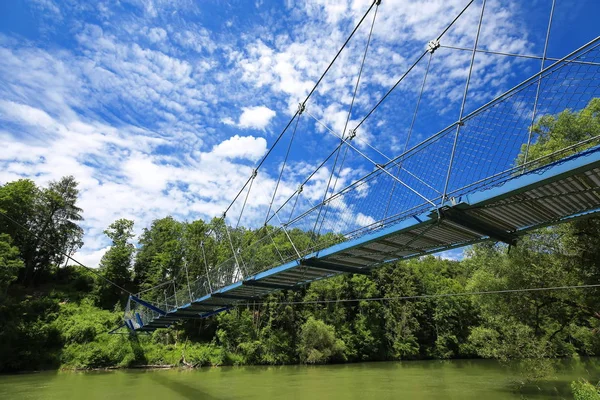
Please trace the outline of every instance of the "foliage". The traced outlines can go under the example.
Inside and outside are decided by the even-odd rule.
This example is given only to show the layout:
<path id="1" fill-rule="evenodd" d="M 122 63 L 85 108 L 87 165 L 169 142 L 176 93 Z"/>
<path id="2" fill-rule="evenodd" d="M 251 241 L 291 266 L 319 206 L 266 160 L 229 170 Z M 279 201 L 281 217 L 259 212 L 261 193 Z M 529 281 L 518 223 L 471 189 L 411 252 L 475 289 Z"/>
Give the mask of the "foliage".
<path id="1" fill-rule="evenodd" d="M 591 139 L 600 135 L 600 98 L 593 98 L 584 109 L 578 111 L 574 111 L 567 109 L 556 115 L 547 114 L 540 117 L 533 127 L 532 132 L 533 141 L 528 150 L 528 160 L 533 160 L 559 152 L 561 153 L 545 161 L 548 162 L 554 161 L 597 144 L 597 141 L 591 140 L 574 149 L 567 151 L 562 151 L 573 145 Z M 516 161 L 518 165 L 522 164 L 525 158 L 526 149 L 526 145 L 523 145 L 521 153 Z"/>
<path id="2" fill-rule="evenodd" d="M 571 387 L 573 394 L 575 400 L 600 400 L 600 388 L 582 379 L 571 383 Z"/>
<path id="3" fill-rule="evenodd" d="M 12 238 L 7 234 L 0 234 L 0 300 L 6 295 L 6 291 L 11 283 L 17 280 L 19 271 L 23 267 L 23 263 L 19 257 L 19 249 L 12 245 Z"/>
<path id="4" fill-rule="evenodd" d="M 332 360 L 344 360 L 345 343 L 341 340 L 336 338 L 335 331 L 333 327 L 317 319 L 311 317 L 301 326 L 300 339 L 298 350 L 301 361 L 306 363 L 315 364 L 320 364 Z"/>
<path id="5" fill-rule="evenodd" d="M 112 241 L 112 245 L 108 251 L 104 254 L 100 262 L 100 269 L 103 276 L 120 287 L 131 287 L 131 269 L 135 248 L 130 241 L 133 237 L 133 221 L 123 219 L 119 219 L 111 224 L 104 232 Z M 124 304 L 127 295 L 118 288 L 104 280 L 98 283 L 99 301 L 103 307 L 109 308 L 119 301 Z"/>

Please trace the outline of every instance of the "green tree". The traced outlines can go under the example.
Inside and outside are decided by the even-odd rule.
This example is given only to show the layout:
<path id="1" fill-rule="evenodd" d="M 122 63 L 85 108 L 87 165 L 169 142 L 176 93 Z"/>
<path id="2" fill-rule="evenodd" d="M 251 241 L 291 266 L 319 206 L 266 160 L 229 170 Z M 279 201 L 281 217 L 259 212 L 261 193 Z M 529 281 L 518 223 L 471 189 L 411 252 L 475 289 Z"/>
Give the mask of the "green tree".
<path id="1" fill-rule="evenodd" d="M 183 237 L 184 235 L 184 223 L 179 222 L 170 217 L 154 220 L 150 228 L 144 228 L 143 232 L 139 240 L 140 248 L 136 255 L 134 266 L 135 282 L 140 290 L 147 289 L 169 280 L 174 280 L 178 282 L 184 282 L 185 278 Z M 150 295 L 162 296 L 162 292 L 157 292 Z"/>
<path id="2" fill-rule="evenodd" d="M 8 233 L 13 238 L 15 246 L 19 248 L 25 266 L 20 280 L 25 283 L 33 283 L 36 277 L 49 272 L 52 266 L 60 265 L 65 261 L 65 254 L 69 255 L 75 252 L 82 244 L 83 230 L 76 224 L 83 219 L 81 215 L 82 210 L 76 205 L 78 194 L 77 183 L 71 175 L 56 181 L 50 182 L 47 188 L 38 189 L 31 180 L 19 180 L 0 187 L 0 211 L 11 218 L 0 218 L 0 233 Z"/>
<path id="3" fill-rule="evenodd" d="M 539 158 L 561 151 L 555 156 L 545 161 L 549 162 L 554 161 L 597 144 L 597 141 L 590 141 L 578 147 L 566 152 L 562 152 L 561 150 L 568 148 L 573 145 L 591 139 L 600 135 L 600 98 L 595 98 L 590 101 L 586 107 L 579 111 L 574 111 L 567 109 L 556 115 L 542 115 L 532 128 L 533 140 L 528 151 L 528 160 L 535 160 Z M 517 166 L 523 163 L 526 152 L 526 143 L 522 148 L 521 153 L 517 160 Z"/>
<path id="4" fill-rule="evenodd" d="M 6 295 L 6 290 L 11 283 L 17 280 L 18 274 L 20 269 L 23 268 L 23 263 L 19 256 L 19 249 L 12 245 L 12 238 L 7 234 L 0 234 L 0 300 Z"/>
<path id="5" fill-rule="evenodd" d="M 126 288 L 130 286 L 131 280 L 131 269 L 135 247 L 130 241 L 134 236 L 133 232 L 134 222 L 126 219 L 119 219 L 111 224 L 104 232 L 111 240 L 112 244 L 109 250 L 105 253 L 100 262 L 100 270 L 104 277 L 122 287 Z M 101 306 L 105 308 L 112 308 L 119 301 L 124 302 L 126 298 L 125 294 L 118 288 L 102 280 L 99 284 L 99 297 Z"/>

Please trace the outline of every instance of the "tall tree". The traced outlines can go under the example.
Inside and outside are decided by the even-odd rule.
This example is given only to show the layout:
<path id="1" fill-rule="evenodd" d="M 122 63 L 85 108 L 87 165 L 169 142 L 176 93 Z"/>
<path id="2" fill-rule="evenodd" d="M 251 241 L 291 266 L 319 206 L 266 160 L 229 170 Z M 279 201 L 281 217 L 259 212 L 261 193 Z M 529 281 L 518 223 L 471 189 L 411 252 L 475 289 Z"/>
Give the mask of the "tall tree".
<path id="1" fill-rule="evenodd" d="M 184 273 L 183 260 L 184 260 L 183 241 L 184 223 L 179 222 L 170 217 L 159 219 L 154 221 L 149 229 L 145 228 L 139 240 L 140 248 L 136 256 L 134 267 L 135 277 L 135 282 L 140 289 L 147 289 L 164 282 L 168 280 L 175 280 L 181 284 Z"/>
<path id="2" fill-rule="evenodd" d="M 134 222 L 126 219 L 119 219 L 111 224 L 104 232 L 111 240 L 112 244 L 110 248 L 101 259 L 100 266 L 101 273 L 109 280 L 124 288 L 128 288 L 131 283 L 131 269 L 135 247 L 130 241 L 134 236 L 133 232 Z M 101 306 L 111 309 L 119 301 L 124 302 L 126 297 L 124 293 L 118 288 L 102 280 L 99 285 L 99 297 Z"/>
<path id="3" fill-rule="evenodd" d="M 76 251 L 82 244 L 83 230 L 77 223 L 83 219 L 81 215 L 82 210 L 76 205 L 78 194 L 78 184 L 72 176 L 66 176 L 57 181 L 50 182 L 47 188 L 38 188 L 31 180 L 19 180 L 0 187 L 0 211 L 10 218 L 0 218 L 0 232 L 9 234 L 20 251 L 25 267 L 21 276 L 21 281 L 25 283 L 33 283 L 35 276 L 41 272 L 48 271 L 52 265 L 60 265 L 65 259 L 64 254 L 70 254 Z"/>

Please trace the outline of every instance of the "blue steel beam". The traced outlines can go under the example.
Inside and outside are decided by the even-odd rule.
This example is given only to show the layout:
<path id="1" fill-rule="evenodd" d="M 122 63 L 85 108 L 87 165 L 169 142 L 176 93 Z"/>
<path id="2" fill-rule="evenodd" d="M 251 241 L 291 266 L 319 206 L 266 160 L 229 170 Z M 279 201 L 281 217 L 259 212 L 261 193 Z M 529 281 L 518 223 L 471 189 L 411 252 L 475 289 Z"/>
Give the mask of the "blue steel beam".
<path id="1" fill-rule="evenodd" d="M 160 314 L 161 315 L 165 315 L 168 313 L 167 312 L 145 301 L 140 299 L 137 297 L 132 295 L 131 297 L 130 295 L 130 299 L 139 304 L 156 312 Z"/>

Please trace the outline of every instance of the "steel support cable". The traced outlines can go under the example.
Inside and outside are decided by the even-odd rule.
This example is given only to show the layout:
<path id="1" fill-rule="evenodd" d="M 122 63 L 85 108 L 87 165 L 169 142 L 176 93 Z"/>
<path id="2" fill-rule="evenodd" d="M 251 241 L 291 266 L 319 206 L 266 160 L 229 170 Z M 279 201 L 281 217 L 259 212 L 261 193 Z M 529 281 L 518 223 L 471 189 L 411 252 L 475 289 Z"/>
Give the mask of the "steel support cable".
<path id="1" fill-rule="evenodd" d="M 538 60 L 557 61 L 561 61 L 561 58 L 549 57 L 544 57 L 536 55 L 524 54 L 511 53 L 498 51 L 494 51 L 483 49 L 478 49 L 477 53 L 506 56 L 509 57 L 521 58 Z M 587 65 L 596 66 L 600 66 L 600 63 L 592 62 L 588 61 L 572 60 L 562 60 L 575 64 Z M 440 48 L 450 49 L 464 51 L 472 51 L 472 49 L 468 48 L 461 47 L 448 45 L 440 45 Z"/>
<path id="2" fill-rule="evenodd" d="M 204 260 L 205 270 L 207 281 L 209 288 L 209 289 L 212 293 L 212 287 L 209 275 L 209 270 L 206 256 L 205 251 L 204 242 L 201 242 L 201 246 L 203 258 Z"/>
<path id="3" fill-rule="evenodd" d="M 86 269 L 99 277 L 108 283 L 128 294 L 133 296 L 133 293 L 112 281 L 90 267 L 88 267 L 71 256 L 61 250 L 59 250 L 57 246 L 42 238 L 27 227 L 12 218 L 2 211 L 0 211 L 0 215 L 10 221 L 18 227 L 25 231 L 34 237 L 41 242 L 50 247 L 56 251 L 61 255 L 74 262 L 78 265 Z"/>
<path id="4" fill-rule="evenodd" d="M 372 9 L 374 5 L 378 6 L 381 0 L 373 0 L 370 6 L 359 21 L 337 53 L 317 82 L 309 93 L 306 98 L 302 104 L 305 105 L 329 70 L 332 66 L 343 50 L 347 45 L 351 39 L 363 22 Z"/>
<path id="5" fill-rule="evenodd" d="M 141 294 L 152 290 L 163 286 L 171 283 L 171 281 L 169 280 L 144 290 L 140 291 L 135 294 L 137 296 L 141 295 Z"/>
<path id="6" fill-rule="evenodd" d="M 271 209 L 276 196 L 277 191 L 281 181 L 286 164 L 289 156 L 294 139 L 296 134 L 301 114 L 296 119 L 296 123 L 289 142 L 284 159 L 272 197 L 266 215 L 265 221 L 265 225 L 266 225 Z M 300 107 L 299 112 L 302 110 Z"/>
<path id="7" fill-rule="evenodd" d="M 600 288 L 600 284 L 590 284 L 586 285 L 573 285 L 565 286 L 543 287 L 516 289 L 510 289 L 483 291 L 461 292 L 433 294 L 427 294 L 408 296 L 376 297 L 366 298 L 334 299 L 336 300 L 314 300 L 298 301 L 268 302 L 257 303 L 258 305 L 265 304 L 290 305 L 313 304 L 325 304 L 341 302 L 342 303 L 352 303 L 366 301 L 381 301 L 404 300 L 413 300 L 433 298 L 443 298 L 465 296 L 474 296 L 498 294 L 508 294 L 534 292 L 567 290 L 586 289 Z"/>
<path id="8" fill-rule="evenodd" d="M 408 69 L 396 82 L 386 93 L 375 105 L 365 116 L 354 129 L 358 129 L 386 99 L 414 68 L 425 56 L 429 51 L 425 50 L 413 63 Z M 470 6 L 475 0 L 470 0 L 466 6 L 462 10 L 442 32 L 436 39 L 435 41 L 439 41 L 463 14 Z"/>
<path id="9" fill-rule="evenodd" d="M 326 201 L 327 199 L 327 193 L 329 192 L 329 188 L 326 189 L 325 195 L 322 202 L 321 202 L 319 214 L 324 206 L 325 207 L 325 211 L 322 218 L 317 232 L 315 238 L 319 235 L 325 221 L 329 208 L 330 203 Z M 337 185 L 338 179 L 341 173 L 347 156 L 348 150 L 348 146 L 344 147 L 344 152 L 341 163 L 340 162 L 339 172 L 335 179 L 334 183 L 332 187 L 332 194 L 335 193 L 335 189 Z M 332 171 L 332 177 L 335 170 L 335 162 Z M 318 221 L 319 215 L 317 216 L 317 221 L 315 221 L 315 228 Z M 314 228 L 313 230 L 313 236 L 314 234 Z"/>
<path id="10" fill-rule="evenodd" d="M 404 147 L 403 152 L 407 152 L 406 151 L 408 147 L 418 112 L 425 86 L 428 75 L 430 69 L 433 52 L 430 53 L 420 91 L 415 108 L 407 136 Z M 396 181 L 394 181 L 386 207 L 383 218 L 385 220 L 389 211 L 396 185 Z M 398 163 L 398 166 L 396 174 L 399 176 L 402 168 L 402 163 Z M 420 182 L 424 183 L 424 182 L 417 178 Z M 432 188 L 431 186 L 426 184 L 428 187 Z M 416 178 L 412 173 L 411 175 Z"/>
<path id="11" fill-rule="evenodd" d="M 187 286 L 190 299 L 190 302 L 193 301 L 193 297 L 192 293 L 191 288 L 189 277 L 188 264 L 186 259 L 184 262 L 187 284 Z"/>
<path id="12" fill-rule="evenodd" d="M 336 147 L 317 167 L 300 185 L 300 188 L 296 190 L 269 218 L 266 223 L 268 223 L 274 218 L 275 214 L 279 212 L 297 193 L 298 195 L 301 187 L 302 187 L 322 168 L 336 152 L 340 146 L 341 147 L 342 143 L 339 143 Z"/>
<path id="13" fill-rule="evenodd" d="M 376 152 L 388 161 L 387 165 L 392 162 L 393 162 L 398 158 L 392 158 L 381 151 L 372 145 L 367 141 L 362 139 L 359 137 L 355 137 L 353 140 L 359 141 Z M 337 136 L 340 134 L 337 133 L 322 121 L 317 118 L 312 114 L 306 110 L 306 113 L 327 130 Z M 421 183 L 441 195 L 441 192 L 430 185 L 424 181 L 404 167 L 404 171 L 405 171 L 416 179 Z M 398 165 L 402 164 L 400 162 Z"/>
<path id="14" fill-rule="evenodd" d="M 314 239 L 315 232 L 321 215 L 323 205 L 327 197 L 328 192 L 335 169 L 339 155 L 340 150 L 342 145 L 344 141 L 343 136 L 342 137 L 339 144 L 336 148 L 336 155 L 328 181 L 325 190 L 322 201 L 320 204 L 316 220 L 315 218 L 315 223 L 313 227 L 312 235 Z"/>
<path id="15" fill-rule="evenodd" d="M 281 226 L 283 231 L 292 246 L 298 257 L 298 259 L 301 259 L 302 257 L 296 247 L 294 243 L 288 233 L 286 227 L 282 222 L 278 215 L 279 214 L 275 214 Z"/>
<path id="16" fill-rule="evenodd" d="M 272 234 L 269 232 L 268 227 L 269 226 L 265 225 L 266 231 L 267 229 L 267 234 L 271 240 L 274 246 L 276 251 L 280 258 L 283 264 L 284 263 L 285 263 L 284 257 L 282 255 L 274 239 Z"/>
<path id="17" fill-rule="evenodd" d="M 374 0 L 368 9 L 351 32 L 323 73 L 313 87 L 305 99 L 301 104 L 305 105 L 317 88 L 337 59 L 361 25 L 366 17 L 370 12 L 374 5 L 381 0 Z M 273 149 L 280 140 L 300 111 L 296 111 L 293 116 L 267 152 L 256 167 L 255 170 L 258 170 L 262 165 Z M 226 214 L 245 188 L 249 183 L 251 178 L 249 178 L 226 209 L 225 212 Z"/>
<path id="18" fill-rule="evenodd" d="M 235 262 L 238 269 L 244 268 L 245 270 L 245 266 L 243 264 L 243 259 L 241 264 L 240 262 L 239 262 L 237 253 L 233 245 L 233 244 L 229 230 L 224 215 L 223 220 L 223 221 L 228 240 L 230 245 Z"/>
<path id="19" fill-rule="evenodd" d="M 276 139 L 272 146 L 271 146 L 267 152 L 263 157 L 259 163 L 254 169 L 251 176 L 250 176 L 231 202 L 225 210 L 224 213 L 226 214 L 230 209 L 246 187 L 250 182 L 254 174 L 263 164 L 272 151 L 281 139 L 287 130 L 294 120 L 298 115 L 298 111 L 292 117 L 283 130 Z"/>
<path id="20" fill-rule="evenodd" d="M 540 77 L 538 78 L 536 92 L 530 126 L 523 164 L 526 164 L 528 158 L 529 150 L 533 134 L 533 128 L 537 112 L 540 91 L 542 78 Z M 555 6 L 555 0 L 553 0 L 550 12 L 543 53 L 542 59 L 541 61 L 540 72 L 544 70 L 545 63 L 547 54 L 547 50 L 548 46 L 552 23 Z"/>
<path id="21" fill-rule="evenodd" d="M 420 193 L 409 185 L 404 182 L 393 174 L 388 171 L 385 167 L 377 163 L 368 156 L 354 146 L 346 139 L 344 139 L 343 142 L 344 143 L 355 151 L 364 158 L 373 164 L 379 170 L 388 175 L 393 179 L 413 192 L 426 201 L 434 206 L 437 206 L 433 202 Z M 339 137 L 335 132 L 331 132 L 334 136 Z"/>
<path id="22" fill-rule="evenodd" d="M 452 149 L 445 183 L 441 201 L 442 205 L 446 198 L 451 172 L 454 161 L 455 153 L 463 117 L 470 81 L 472 74 L 476 51 L 478 45 L 484 13 L 486 4 L 486 0 L 483 0 L 479 21 L 469 67 L 469 70 L 466 82 L 458 120 Z"/>
<path id="23" fill-rule="evenodd" d="M 346 134 L 347 128 L 352 115 L 353 108 L 360 83 L 370 44 L 379 6 L 379 3 L 377 3 L 371 24 L 359 70 L 347 116 L 344 127 L 342 131 L 342 141 Z M 339 177 L 343 169 L 347 155 L 348 147 L 344 148 L 344 153 L 339 169 L 339 173 L 336 177 L 332 187 L 332 191 L 335 192 Z M 337 154 L 336 156 L 327 187 L 326 188 L 323 201 L 326 199 L 329 189 L 332 177 L 334 176 L 337 163 Z M 329 209 L 329 202 L 325 206 L 325 212 L 321 221 L 321 223 L 317 232 L 317 236 L 319 235 Z M 315 229 L 322 209 L 321 207 L 317 216 L 317 220 L 315 222 Z M 314 234 L 314 229 L 313 230 L 313 236 Z"/>
<path id="24" fill-rule="evenodd" d="M 241 209 L 240 214 L 236 223 L 235 229 L 237 229 L 239 226 L 246 204 L 252 188 L 253 183 L 256 177 L 257 171 L 255 169 L 252 175 L 249 187 L 247 192 Z"/>

